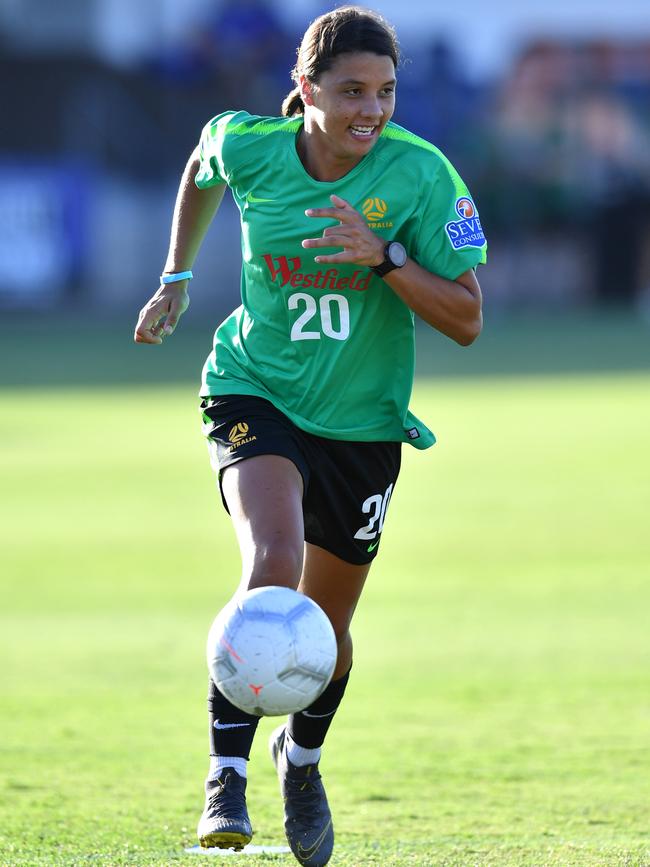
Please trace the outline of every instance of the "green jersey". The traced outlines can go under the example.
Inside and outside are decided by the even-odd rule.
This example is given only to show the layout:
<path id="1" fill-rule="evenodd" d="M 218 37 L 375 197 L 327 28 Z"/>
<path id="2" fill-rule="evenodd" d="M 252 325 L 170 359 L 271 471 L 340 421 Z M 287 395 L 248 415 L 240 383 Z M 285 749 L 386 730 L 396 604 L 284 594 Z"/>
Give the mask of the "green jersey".
<path id="1" fill-rule="evenodd" d="M 295 149 L 303 118 L 256 117 L 244 112 L 227 112 L 212 119 L 203 130 L 200 145 L 200 168 L 194 182 L 200 188 L 227 183 L 241 214 L 242 250 L 241 305 L 217 328 L 213 349 L 204 367 L 201 395 L 248 394 L 266 398 L 304 431 L 328 438 L 355 441 L 407 441 L 419 448 L 427 448 L 436 440 L 430 430 L 408 411 L 415 361 L 413 312 L 370 268 L 353 264 L 321 265 L 314 258 L 325 250 L 302 248 L 301 240 L 320 236 L 324 228 L 338 221 L 306 217 L 305 209 L 331 207 L 330 195 L 334 192 L 363 214 L 371 230 L 387 240 L 398 240 L 421 267 L 451 280 L 486 259 L 486 246 L 476 208 L 462 180 L 444 155 L 432 145 L 395 124 L 388 123 L 372 150 L 346 175 L 333 183 L 314 180 L 305 170 Z"/>

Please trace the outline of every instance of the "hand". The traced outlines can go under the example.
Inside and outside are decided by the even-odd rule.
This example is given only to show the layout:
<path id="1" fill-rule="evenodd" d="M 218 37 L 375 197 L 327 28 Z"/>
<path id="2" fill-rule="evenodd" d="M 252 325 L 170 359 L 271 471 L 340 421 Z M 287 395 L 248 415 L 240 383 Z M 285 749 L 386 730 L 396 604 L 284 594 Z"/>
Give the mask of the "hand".
<path id="1" fill-rule="evenodd" d="M 336 195 L 330 195 L 334 208 L 307 209 L 306 216 L 318 218 L 331 218 L 339 220 L 339 225 L 326 227 L 321 238 L 306 239 L 302 241 L 303 248 L 343 247 L 343 251 L 335 254 L 315 256 L 315 262 L 320 263 L 354 263 L 370 267 L 380 265 L 384 259 L 385 240 L 379 236 L 375 235 L 367 225 L 363 216 L 351 206 L 348 202 Z"/>
<path id="2" fill-rule="evenodd" d="M 158 290 L 142 309 L 140 312 L 134 335 L 135 342 L 151 344 L 161 344 L 165 336 L 172 334 L 180 316 L 184 313 L 189 305 L 189 296 L 187 290 L 188 280 L 167 284 L 161 284 Z"/>

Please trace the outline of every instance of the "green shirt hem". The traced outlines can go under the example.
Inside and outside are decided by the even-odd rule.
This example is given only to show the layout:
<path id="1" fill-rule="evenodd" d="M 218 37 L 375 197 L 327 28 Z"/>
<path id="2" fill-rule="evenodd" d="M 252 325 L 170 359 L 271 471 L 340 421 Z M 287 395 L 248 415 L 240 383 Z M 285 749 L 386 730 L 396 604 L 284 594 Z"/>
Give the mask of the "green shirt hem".
<path id="1" fill-rule="evenodd" d="M 204 384 L 200 390 L 200 397 L 217 397 L 221 395 L 246 395 L 263 398 L 269 401 L 298 427 L 305 432 L 328 439 L 355 442 L 405 442 L 421 450 L 431 447 L 436 441 L 435 435 L 418 419 L 409 412 L 406 421 L 408 428 L 388 431 L 385 427 L 360 430 L 333 430 L 314 423 L 291 411 L 268 392 L 249 383 L 228 379 L 219 378 L 220 388 L 216 388 L 212 383 Z"/>

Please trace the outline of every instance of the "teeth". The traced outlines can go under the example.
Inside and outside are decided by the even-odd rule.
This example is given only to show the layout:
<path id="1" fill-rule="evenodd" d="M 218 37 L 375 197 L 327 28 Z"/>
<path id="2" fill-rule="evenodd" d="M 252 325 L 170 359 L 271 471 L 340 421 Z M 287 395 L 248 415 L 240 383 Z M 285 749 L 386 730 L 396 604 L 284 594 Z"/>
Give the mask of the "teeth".
<path id="1" fill-rule="evenodd" d="M 371 134 L 374 130 L 375 126 L 351 126 L 351 129 L 356 132 L 363 134 Z"/>

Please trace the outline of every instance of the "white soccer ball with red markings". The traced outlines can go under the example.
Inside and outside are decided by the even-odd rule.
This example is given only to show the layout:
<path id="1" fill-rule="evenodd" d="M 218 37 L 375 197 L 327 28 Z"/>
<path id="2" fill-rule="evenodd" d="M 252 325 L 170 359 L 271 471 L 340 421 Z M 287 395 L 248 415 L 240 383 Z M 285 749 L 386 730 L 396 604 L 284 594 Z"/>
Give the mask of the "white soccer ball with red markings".
<path id="1" fill-rule="evenodd" d="M 333 674 L 337 656 L 336 640 L 331 623 L 323 611 L 313 600 L 291 589 L 273 586 L 254 589 L 234 598 L 217 616 L 209 632 L 207 644 L 207 661 L 211 677 L 224 696 L 245 712 L 260 716 L 274 716 L 297 712 L 309 706 L 325 689 Z"/>

